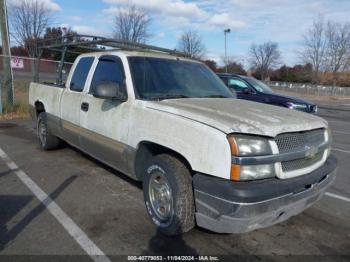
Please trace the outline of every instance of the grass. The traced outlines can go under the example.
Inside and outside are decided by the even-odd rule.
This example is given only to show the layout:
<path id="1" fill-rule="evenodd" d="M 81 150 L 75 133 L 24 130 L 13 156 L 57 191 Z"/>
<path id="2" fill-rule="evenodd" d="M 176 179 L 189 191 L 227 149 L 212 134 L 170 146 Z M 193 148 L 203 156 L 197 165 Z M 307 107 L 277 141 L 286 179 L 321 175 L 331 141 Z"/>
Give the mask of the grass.
<path id="1" fill-rule="evenodd" d="M 0 115 L 0 120 L 9 120 L 19 118 L 25 118 L 29 117 L 28 106 L 27 104 L 20 103 L 16 102 L 13 106 L 6 104 L 5 105 L 3 109 L 3 113 L 4 114 Z"/>
<path id="2" fill-rule="evenodd" d="M 0 115 L 0 120 L 6 120 L 18 118 L 24 118 L 29 117 L 28 106 L 28 102 L 29 89 L 30 81 L 26 80 L 14 80 L 15 102 L 13 106 L 5 102 L 3 102 L 3 113 L 4 114 Z M 4 95 L 5 91 L 3 90 L 2 90 Z"/>

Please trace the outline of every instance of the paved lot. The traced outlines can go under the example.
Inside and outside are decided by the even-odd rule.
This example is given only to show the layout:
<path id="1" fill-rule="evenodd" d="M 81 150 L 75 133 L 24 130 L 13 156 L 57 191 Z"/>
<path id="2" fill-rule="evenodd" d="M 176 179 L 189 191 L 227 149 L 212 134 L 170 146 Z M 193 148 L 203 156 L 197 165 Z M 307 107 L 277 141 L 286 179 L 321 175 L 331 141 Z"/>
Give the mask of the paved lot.
<path id="1" fill-rule="evenodd" d="M 89 261 L 93 259 L 117 260 L 119 255 L 241 255 L 254 255 L 249 258 L 277 261 L 281 258 L 273 256 L 308 255 L 294 259 L 314 259 L 314 256 L 329 255 L 325 257 L 317 257 L 317 260 L 340 261 L 349 261 L 350 257 L 350 141 L 350 104 L 329 103 L 322 106 L 319 115 L 329 120 L 334 136 L 334 153 L 339 160 L 339 173 L 335 183 L 324 198 L 313 207 L 302 214 L 276 226 L 242 235 L 220 235 L 197 228 L 181 237 L 171 238 L 160 235 L 150 221 L 144 207 L 141 185 L 93 160 L 89 157 L 70 147 L 65 147 L 57 151 L 45 152 L 40 150 L 36 140 L 33 124 L 30 120 L 20 120 L 9 122 L 0 122 L 0 147 L 14 163 L 0 161 L 0 255 L 0 259 L 10 259 L 12 255 L 83 255 L 79 258 Z M 33 181 L 43 192 L 34 192 L 43 198 L 41 203 L 24 182 L 33 188 Z M 86 257 L 87 252 L 94 254 L 99 250 L 108 257 Z M 59 257 L 69 259 L 78 257 Z M 10 171 L 9 164 L 14 170 Z"/>

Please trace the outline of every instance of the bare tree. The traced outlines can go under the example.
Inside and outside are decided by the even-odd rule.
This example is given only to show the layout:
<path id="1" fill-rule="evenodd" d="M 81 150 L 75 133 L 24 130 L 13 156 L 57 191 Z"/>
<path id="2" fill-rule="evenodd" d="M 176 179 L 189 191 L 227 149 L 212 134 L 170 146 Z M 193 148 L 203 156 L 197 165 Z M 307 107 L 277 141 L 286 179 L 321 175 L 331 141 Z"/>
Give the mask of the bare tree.
<path id="1" fill-rule="evenodd" d="M 184 31 L 180 38 L 178 44 L 178 50 L 187 54 L 192 58 L 197 59 L 201 59 L 204 57 L 205 51 L 205 46 L 201 37 L 197 31 L 191 30 L 186 30 L 188 31 Z"/>
<path id="2" fill-rule="evenodd" d="M 319 15 L 314 21 L 312 27 L 308 31 L 303 37 L 304 41 L 304 47 L 301 53 L 302 58 L 304 63 L 308 63 L 312 64 L 313 68 L 313 83 L 320 83 L 320 74 L 325 64 L 325 60 L 327 44 L 326 35 L 325 23 L 323 17 Z"/>
<path id="3" fill-rule="evenodd" d="M 333 76 L 333 86 L 336 86 L 338 78 L 338 73 L 347 69 L 348 69 L 350 61 L 350 24 L 343 25 L 329 21 L 326 28 L 327 49 L 326 54 L 326 61 L 327 71 L 332 72 Z"/>
<path id="4" fill-rule="evenodd" d="M 16 1 L 14 4 L 10 5 L 10 18 L 11 26 L 13 31 L 12 35 L 15 40 L 21 45 L 25 47 L 30 57 L 38 57 L 39 53 L 38 44 L 39 39 L 43 36 L 47 27 L 51 26 L 53 19 L 53 14 L 51 10 L 47 7 L 43 1 L 35 0 L 25 0 L 23 1 Z"/>
<path id="5" fill-rule="evenodd" d="M 281 54 L 278 47 L 278 44 L 273 42 L 266 42 L 260 45 L 252 44 L 249 54 L 250 58 L 249 57 L 250 61 L 252 67 L 260 76 L 262 80 L 266 79 L 268 77 L 271 70 L 280 64 L 281 56 Z"/>
<path id="6" fill-rule="evenodd" d="M 228 56 L 227 58 L 224 56 L 221 57 L 222 64 L 225 65 L 217 70 L 225 74 L 227 67 L 227 73 L 230 73 L 242 75 L 247 75 L 247 73 L 244 67 L 244 59 L 241 59 L 237 57 L 232 56 Z"/>
<path id="7" fill-rule="evenodd" d="M 126 41 L 138 43 L 144 43 L 150 38 L 150 34 L 149 29 L 151 23 L 151 19 L 149 15 L 145 10 L 134 5 L 129 5 L 124 8 L 119 9 L 118 13 L 115 17 L 115 37 L 123 41 Z"/>

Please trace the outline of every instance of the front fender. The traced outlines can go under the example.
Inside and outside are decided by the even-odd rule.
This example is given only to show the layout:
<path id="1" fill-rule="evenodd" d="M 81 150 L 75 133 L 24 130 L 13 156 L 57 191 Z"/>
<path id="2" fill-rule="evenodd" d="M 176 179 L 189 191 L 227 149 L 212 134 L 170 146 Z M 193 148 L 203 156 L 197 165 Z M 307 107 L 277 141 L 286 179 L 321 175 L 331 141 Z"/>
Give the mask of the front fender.
<path id="1" fill-rule="evenodd" d="M 226 179 L 230 179 L 231 159 L 230 147 L 226 135 L 222 131 L 198 122 L 178 116 L 145 108 L 136 108 L 131 112 L 130 121 L 129 144 L 136 149 L 141 142 L 146 141 L 154 143 L 170 149 L 183 156 L 191 166 L 193 171 L 202 173 Z"/>

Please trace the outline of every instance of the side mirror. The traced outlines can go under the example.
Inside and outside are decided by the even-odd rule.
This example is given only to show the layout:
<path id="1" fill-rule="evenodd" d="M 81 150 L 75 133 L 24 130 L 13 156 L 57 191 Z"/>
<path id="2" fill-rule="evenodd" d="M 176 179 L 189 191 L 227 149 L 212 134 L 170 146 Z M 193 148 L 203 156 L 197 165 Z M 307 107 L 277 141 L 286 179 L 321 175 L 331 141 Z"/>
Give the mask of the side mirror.
<path id="1" fill-rule="evenodd" d="M 125 90 L 121 84 L 117 83 L 108 81 L 105 81 L 98 83 L 94 90 L 92 94 L 94 97 L 102 99 L 109 99 L 118 100 L 122 102 L 124 102 L 127 100 L 127 96 Z"/>
<path id="2" fill-rule="evenodd" d="M 253 94 L 252 90 L 248 88 L 244 88 L 243 91 L 243 93 L 249 95 L 249 94 Z"/>

